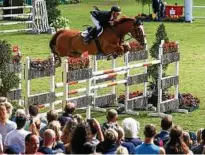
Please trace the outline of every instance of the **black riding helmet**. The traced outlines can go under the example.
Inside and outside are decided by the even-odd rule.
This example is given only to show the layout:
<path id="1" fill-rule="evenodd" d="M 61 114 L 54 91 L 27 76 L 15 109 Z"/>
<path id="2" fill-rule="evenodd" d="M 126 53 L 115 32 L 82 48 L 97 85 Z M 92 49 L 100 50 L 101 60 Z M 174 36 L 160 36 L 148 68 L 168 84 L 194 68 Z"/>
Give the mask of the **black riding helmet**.
<path id="1" fill-rule="evenodd" d="M 119 12 L 120 13 L 121 12 L 121 8 L 119 6 L 115 5 L 111 7 L 111 12 Z"/>

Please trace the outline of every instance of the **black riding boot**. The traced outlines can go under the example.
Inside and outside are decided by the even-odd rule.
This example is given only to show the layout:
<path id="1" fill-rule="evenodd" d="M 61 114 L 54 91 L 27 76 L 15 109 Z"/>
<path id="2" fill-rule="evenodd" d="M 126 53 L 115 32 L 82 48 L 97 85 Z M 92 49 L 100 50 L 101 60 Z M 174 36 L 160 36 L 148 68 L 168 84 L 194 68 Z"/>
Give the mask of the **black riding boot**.
<path id="1" fill-rule="evenodd" d="M 84 38 L 84 42 L 85 44 L 89 44 L 90 42 L 94 37 L 96 32 L 96 28 L 92 28 L 89 32 L 87 36 Z"/>

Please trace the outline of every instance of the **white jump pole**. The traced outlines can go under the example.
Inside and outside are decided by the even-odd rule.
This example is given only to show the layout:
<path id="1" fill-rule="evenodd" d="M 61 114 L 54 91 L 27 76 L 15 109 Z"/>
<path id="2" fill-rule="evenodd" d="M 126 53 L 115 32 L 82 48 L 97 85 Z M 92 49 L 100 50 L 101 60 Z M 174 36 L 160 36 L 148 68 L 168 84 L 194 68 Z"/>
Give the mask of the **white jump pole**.
<path id="1" fill-rule="evenodd" d="M 185 18 L 185 22 L 189 22 L 192 23 L 193 17 L 193 0 L 184 0 L 184 4 L 185 8 L 184 12 Z"/>

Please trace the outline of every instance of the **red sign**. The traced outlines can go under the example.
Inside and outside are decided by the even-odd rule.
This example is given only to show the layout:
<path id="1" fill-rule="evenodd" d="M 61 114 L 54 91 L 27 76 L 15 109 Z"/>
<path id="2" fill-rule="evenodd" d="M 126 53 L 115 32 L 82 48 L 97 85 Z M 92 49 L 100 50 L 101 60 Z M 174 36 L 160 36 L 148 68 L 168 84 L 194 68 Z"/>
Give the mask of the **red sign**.
<path id="1" fill-rule="evenodd" d="M 170 17 L 174 18 L 175 17 L 179 17 L 183 16 L 183 10 L 184 6 L 179 6 L 175 5 L 171 6 L 173 5 L 167 5 L 166 8 L 166 17 Z"/>

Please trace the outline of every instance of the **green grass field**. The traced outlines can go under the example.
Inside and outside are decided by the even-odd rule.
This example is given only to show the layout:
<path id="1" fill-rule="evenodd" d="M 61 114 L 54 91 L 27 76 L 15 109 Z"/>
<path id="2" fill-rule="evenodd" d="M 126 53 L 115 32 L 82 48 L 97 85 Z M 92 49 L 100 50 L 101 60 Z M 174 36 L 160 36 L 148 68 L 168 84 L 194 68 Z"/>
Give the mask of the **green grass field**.
<path id="1" fill-rule="evenodd" d="M 189 129 L 194 131 L 199 128 L 204 127 L 205 111 L 205 104 L 204 106 L 205 98 L 205 19 L 196 19 L 192 24 L 188 23 L 173 23 L 169 22 L 165 23 L 166 29 L 170 40 L 179 41 L 181 57 L 180 66 L 180 92 L 188 92 L 198 97 L 201 101 L 200 105 L 200 109 L 188 114 L 173 113 L 174 118 L 174 122 L 180 125 L 187 130 Z M 141 12 L 142 8 L 133 0 L 82 0 L 82 4 L 68 5 L 63 5 L 59 6 L 63 16 L 68 18 L 71 22 L 70 27 L 81 30 L 84 29 L 83 25 L 92 25 L 89 13 L 93 5 L 97 5 L 100 9 L 109 9 L 111 5 L 115 4 L 119 4 L 123 11 L 123 15 L 134 16 Z M 51 37 L 51 35 L 47 34 L 36 35 L 24 34 L 1 34 L 0 38 L 6 40 L 13 45 L 19 45 L 21 49 L 23 56 L 23 61 L 27 55 L 33 58 L 47 58 L 50 52 L 48 44 Z M 144 25 L 146 34 L 147 34 L 148 45 L 150 48 L 155 38 L 155 33 L 157 28 L 160 23 L 156 22 L 145 22 Z M 32 81 L 32 92 L 38 93 L 49 88 L 49 81 L 44 80 L 42 83 L 42 79 Z M 140 122 L 142 127 L 148 123 L 152 123 L 156 124 L 159 129 L 160 122 L 158 118 L 148 118 L 144 112 L 137 116 L 133 116 Z M 105 121 L 105 113 L 93 113 L 92 117 L 95 117 L 101 121 Z M 194 15 L 205 16 L 203 9 L 194 10 Z M 194 5 L 205 5 L 205 0 L 194 0 Z M 175 0 L 167 0 L 167 4 L 173 4 L 176 2 L 179 4 L 183 4 L 183 1 Z M 57 69 L 57 81 L 61 81 L 61 69 Z M 123 94 L 124 87 L 122 86 L 117 87 L 118 94 Z M 143 12 L 148 13 L 148 7 L 145 7 Z M 121 115 L 120 118 L 121 119 L 128 116 L 126 115 Z M 173 69 L 169 69 L 170 72 Z"/>

